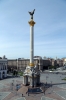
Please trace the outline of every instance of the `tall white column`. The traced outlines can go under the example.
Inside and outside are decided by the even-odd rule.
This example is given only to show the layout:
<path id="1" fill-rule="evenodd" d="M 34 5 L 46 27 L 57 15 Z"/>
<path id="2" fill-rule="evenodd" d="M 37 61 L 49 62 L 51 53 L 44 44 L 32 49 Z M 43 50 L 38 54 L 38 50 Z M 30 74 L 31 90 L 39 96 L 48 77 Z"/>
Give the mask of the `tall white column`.
<path id="1" fill-rule="evenodd" d="M 31 19 L 29 22 L 30 28 L 30 67 L 34 67 L 34 59 L 33 61 L 34 53 L 34 26 L 35 22 Z"/>
<path id="2" fill-rule="evenodd" d="M 34 26 L 30 26 L 30 63 L 34 63 L 33 59 L 34 55 Z"/>

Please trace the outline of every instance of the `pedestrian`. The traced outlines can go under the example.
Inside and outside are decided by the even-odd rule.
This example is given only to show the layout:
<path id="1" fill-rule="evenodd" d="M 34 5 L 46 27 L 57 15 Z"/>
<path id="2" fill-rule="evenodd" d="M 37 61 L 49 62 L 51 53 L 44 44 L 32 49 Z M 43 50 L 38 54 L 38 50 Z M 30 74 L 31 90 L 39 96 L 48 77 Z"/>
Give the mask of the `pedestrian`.
<path id="1" fill-rule="evenodd" d="M 45 94 L 45 88 L 44 90 L 44 96 Z"/>
<path id="2" fill-rule="evenodd" d="M 23 93 L 22 96 L 23 98 Z"/>
<path id="3" fill-rule="evenodd" d="M 29 97 L 29 92 L 28 95 Z"/>
<path id="4" fill-rule="evenodd" d="M 45 94 L 45 85 L 44 87 L 44 96 Z"/>
<path id="5" fill-rule="evenodd" d="M 27 92 L 26 93 L 27 95 Z"/>

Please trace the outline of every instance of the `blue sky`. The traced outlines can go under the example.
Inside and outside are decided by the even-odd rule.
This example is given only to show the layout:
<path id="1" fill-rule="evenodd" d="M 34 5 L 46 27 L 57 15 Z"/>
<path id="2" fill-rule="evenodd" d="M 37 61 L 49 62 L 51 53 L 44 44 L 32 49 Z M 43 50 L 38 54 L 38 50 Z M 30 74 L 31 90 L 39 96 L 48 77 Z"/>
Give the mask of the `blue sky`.
<path id="1" fill-rule="evenodd" d="M 34 20 L 36 23 L 34 27 L 34 53 L 35 57 L 36 55 L 44 57 L 44 56 L 49 57 L 53 57 L 53 58 L 57 57 L 59 58 L 66 57 L 66 0 L 0 0 L 0 56 L 6 55 L 7 58 L 30 58 L 30 27 L 28 23 L 28 22 L 30 19 L 30 14 L 29 16 L 28 11 L 33 11 L 31 10 L 36 9 L 34 16 Z"/>

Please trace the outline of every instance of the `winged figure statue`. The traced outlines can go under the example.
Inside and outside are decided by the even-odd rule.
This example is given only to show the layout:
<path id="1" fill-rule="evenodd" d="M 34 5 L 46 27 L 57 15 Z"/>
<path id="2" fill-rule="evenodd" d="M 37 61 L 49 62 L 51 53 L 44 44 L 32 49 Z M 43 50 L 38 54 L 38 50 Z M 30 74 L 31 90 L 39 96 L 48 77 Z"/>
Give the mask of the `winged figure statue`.
<path id="1" fill-rule="evenodd" d="M 33 19 L 33 15 L 35 11 L 35 9 L 31 12 L 28 13 L 31 15 L 31 19 Z"/>

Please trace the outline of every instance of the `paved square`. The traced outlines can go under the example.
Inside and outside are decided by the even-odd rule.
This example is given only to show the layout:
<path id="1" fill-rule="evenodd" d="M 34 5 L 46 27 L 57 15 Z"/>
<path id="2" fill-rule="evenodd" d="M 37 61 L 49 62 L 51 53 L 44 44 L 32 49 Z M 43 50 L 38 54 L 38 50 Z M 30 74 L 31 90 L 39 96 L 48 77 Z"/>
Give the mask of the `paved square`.
<path id="1" fill-rule="evenodd" d="M 66 90 L 62 90 L 54 92 L 59 95 L 60 96 L 62 96 L 60 97 L 66 100 Z"/>
<path id="2" fill-rule="evenodd" d="M 47 88 L 46 92 L 45 90 L 45 95 L 44 97 L 44 93 L 35 94 L 37 93 L 33 94 L 30 94 L 30 92 L 28 96 L 28 92 L 26 95 L 27 89 L 28 91 L 28 86 L 23 86 L 22 82 L 23 84 L 23 77 L 18 77 L 10 78 L 2 80 L 0 80 L 0 99 L 3 100 L 25 100 L 26 97 L 26 100 L 36 100 L 34 99 L 39 100 L 41 100 L 41 96 L 42 98 L 42 100 L 62 100 L 66 100 L 65 97 L 66 99 L 66 89 L 65 91 L 66 87 L 66 81 L 62 80 L 62 79 L 66 77 L 66 75 L 58 74 L 48 73 L 43 73 L 45 72 L 41 73 L 41 78 L 40 78 L 42 83 L 46 84 L 47 81 L 47 84 L 51 84 L 49 88 Z M 17 92 L 16 88 L 16 84 L 21 84 L 21 87 Z M 24 96 L 23 98 L 22 96 L 22 92 Z M 13 87 L 12 84 L 12 83 L 14 83 Z"/>
<path id="3" fill-rule="evenodd" d="M 20 97 L 22 98 L 14 99 L 17 100 L 26 100 L 25 97 Z"/>
<path id="4" fill-rule="evenodd" d="M 61 84 L 56 86 L 60 87 L 58 88 L 66 89 L 66 84 Z"/>
<path id="5" fill-rule="evenodd" d="M 56 99 L 50 98 L 43 96 L 42 95 L 41 100 L 58 100 Z"/>
<path id="6" fill-rule="evenodd" d="M 0 100 L 2 100 L 11 93 L 9 92 L 0 92 Z"/>
<path id="7" fill-rule="evenodd" d="M 4 83 L 0 83 L 0 89 L 7 87 L 9 86 L 2 84 Z"/>

